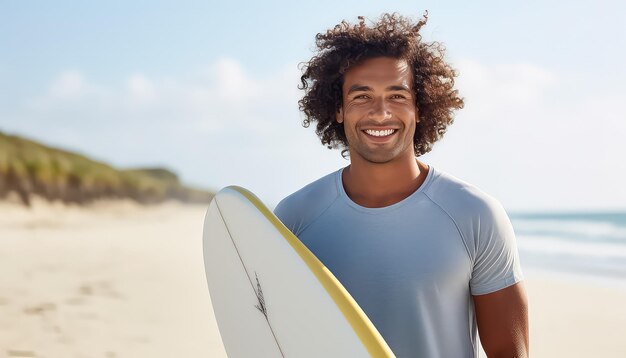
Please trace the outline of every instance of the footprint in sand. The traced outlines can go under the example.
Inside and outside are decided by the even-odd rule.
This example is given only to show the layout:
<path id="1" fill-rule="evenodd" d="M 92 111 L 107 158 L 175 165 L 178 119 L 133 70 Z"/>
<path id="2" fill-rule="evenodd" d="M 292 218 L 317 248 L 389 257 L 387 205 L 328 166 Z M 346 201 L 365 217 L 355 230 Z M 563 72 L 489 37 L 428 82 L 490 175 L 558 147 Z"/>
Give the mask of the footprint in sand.
<path id="1" fill-rule="evenodd" d="M 79 292 L 84 295 L 88 295 L 89 296 L 93 294 L 93 289 L 90 285 L 86 284 L 84 284 L 79 287 Z"/>
<path id="2" fill-rule="evenodd" d="M 66 299 L 65 302 L 66 303 L 70 305 L 81 305 L 85 303 L 87 301 L 82 297 L 71 297 L 73 298 Z"/>
<path id="3" fill-rule="evenodd" d="M 84 296 L 102 296 L 112 298 L 123 299 L 124 297 L 121 293 L 117 291 L 109 281 L 99 281 L 92 283 L 86 283 L 82 284 L 79 288 L 79 293 Z"/>
<path id="4" fill-rule="evenodd" d="M 56 308 L 56 304 L 49 302 L 44 302 L 37 305 L 27 307 L 23 309 L 23 313 L 35 315 L 44 314 L 48 311 L 54 311 Z"/>
<path id="5" fill-rule="evenodd" d="M 15 350 L 9 349 L 6 351 L 8 357 L 36 357 L 36 356 L 35 352 L 26 350 Z"/>
<path id="6" fill-rule="evenodd" d="M 107 281 L 100 281 L 92 283 L 85 283 L 81 284 L 78 288 L 78 297 L 71 297 L 66 299 L 65 302 L 66 304 L 75 306 L 85 304 L 89 297 L 99 296 L 119 299 L 123 299 L 124 297 L 122 294 L 115 290 L 111 283 Z"/>

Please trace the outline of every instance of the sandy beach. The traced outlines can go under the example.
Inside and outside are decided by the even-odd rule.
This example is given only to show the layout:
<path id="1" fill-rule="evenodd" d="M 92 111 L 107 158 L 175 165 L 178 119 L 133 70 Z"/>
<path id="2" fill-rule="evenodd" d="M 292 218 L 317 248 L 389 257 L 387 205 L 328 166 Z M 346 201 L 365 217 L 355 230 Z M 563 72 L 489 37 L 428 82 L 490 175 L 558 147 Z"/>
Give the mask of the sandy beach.
<path id="1" fill-rule="evenodd" d="M 201 232 L 205 206 L 173 203 L 144 207 L 129 201 L 102 202 L 86 207 L 51 204 L 36 200 L 32 209 L 5 202 L 0 204 L 0 357 L 225 357 L 212 309 L 203 270 Z M 535 275 L 527 275 L 526 283 L 530 301 L 531 357 L 626 357 L 626 292 L 620 289 Z"/>

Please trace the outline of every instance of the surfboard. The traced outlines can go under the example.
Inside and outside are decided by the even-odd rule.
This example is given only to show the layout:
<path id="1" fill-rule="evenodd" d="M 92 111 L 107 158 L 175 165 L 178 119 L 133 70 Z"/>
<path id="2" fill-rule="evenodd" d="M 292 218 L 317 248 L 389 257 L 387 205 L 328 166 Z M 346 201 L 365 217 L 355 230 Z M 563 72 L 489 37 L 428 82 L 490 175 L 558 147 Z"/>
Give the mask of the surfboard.
<path id="1" fill-rule="evenodd" d="M 215 316 L 225 349 L 230 358 L 254 357 L 394 357 L 391 349 L 360 307 L 336 278 L 304 244 L 298 240 L 260 200 L 248 190 L 237 186 L 229 186 L 219 191 L 212 200 L 206 213 L 203 231 L 203 253 L 206 277 Z"/>

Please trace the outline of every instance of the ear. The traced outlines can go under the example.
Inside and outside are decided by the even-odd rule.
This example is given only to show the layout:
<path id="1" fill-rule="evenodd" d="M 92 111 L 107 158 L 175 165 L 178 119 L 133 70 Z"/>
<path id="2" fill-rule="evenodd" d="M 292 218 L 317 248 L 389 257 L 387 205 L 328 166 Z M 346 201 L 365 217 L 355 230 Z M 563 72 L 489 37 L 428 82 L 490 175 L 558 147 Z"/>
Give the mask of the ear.
<path id="1" fill-rule="evenodd" d="M 343 114 L 341 106 L 338 111 L 336 113 L 336 121 L 339 123 L 343 123 Z"/>
<path id="2" fill-rule="evenodd" d="M 420 116 L 419 111 L 416 107 L 415 116 L 416 123 L 419 123 L 420 121 Z"/>

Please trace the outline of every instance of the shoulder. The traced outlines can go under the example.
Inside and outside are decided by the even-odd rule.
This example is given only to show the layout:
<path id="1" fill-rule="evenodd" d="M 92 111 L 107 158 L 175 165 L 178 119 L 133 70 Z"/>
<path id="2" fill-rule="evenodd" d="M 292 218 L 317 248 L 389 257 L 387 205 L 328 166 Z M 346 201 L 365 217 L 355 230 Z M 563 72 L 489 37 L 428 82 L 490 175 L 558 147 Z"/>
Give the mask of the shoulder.
<path id="1" fill-rule="evenodd" d="M 297 236 L 301 231 L 323 213 L 338 198 L 338 193 L 336 181 L 341 169 L 314 181 L 286 197 L 280 201 L 274 210 L 274 214 Z"/>
<path id="2" fill-rule="evenodd" d="M 432 182 L 425 191 L 425 195 L 449 215 L 458 220 L 466 220 L 474 218 L 484 218 L 496 215 L 501 215 L 504 210 L 500 202 L 495 198 L 477 187 L 446 172 L 435 170 Z"/>
<path id="3" fill-rule="evenodd" d="M 433 182 L 427 189 L 425 194 L 451 218 L 455 224 L 465 245 L 472 262 L 472 270 L 470 280 L 470 288 L 472 295 L 481 295 L 497 291 L 519 282 L 523 277 L 516 242 L 515 234 L 510 220 L 504 208 L 498 200 L 475 186 L 446 173 L 441 172 L 433 178 Z"/>
<path id="4" fill-rule="evenodd" d="M 436 172 L 432 182 L 425 192 L 426 196 L 443 211 L 449 216 L 456 226 L 471 257 L 475 258 L 490 247 L 511 244 L 514 239 L 514 232 L 509 218 L 504 208 L 498 200 L 475 186 L 444 172 Z"/>

